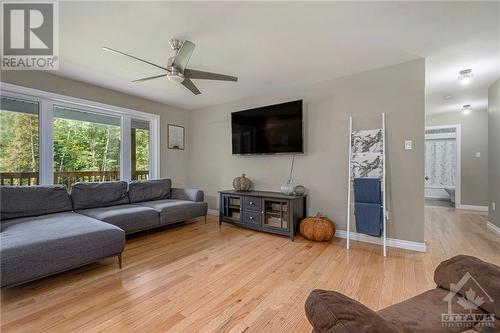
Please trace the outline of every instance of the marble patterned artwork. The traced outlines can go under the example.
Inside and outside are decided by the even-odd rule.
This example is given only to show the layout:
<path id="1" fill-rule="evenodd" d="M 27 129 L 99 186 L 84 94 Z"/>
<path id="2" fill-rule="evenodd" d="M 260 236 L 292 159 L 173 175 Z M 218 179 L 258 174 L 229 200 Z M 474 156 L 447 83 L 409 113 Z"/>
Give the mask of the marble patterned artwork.
<path id="1" fill-rule="evenodd" d="M 357 178 L 363 178 L 367 177 L 374 178 L 383 178 L 383 134 L 382 129 L 375 129 L 369 130 L 352 131 L 352 161 L 351 165 L 352 167 L 352 177 Z"/>
<path id="2" fill-rule="evenodd" d="M 368 130 L 352 131 L 352 154 L 365 153 L 382 153 L 383 149 L 382 129 L 376 129 L 372 130 Z"/>
<path id="3" fill-rule="evenodd" d="M 365 178 L 367 177 L 372 178 L 382 178 L 383 174 L 383 157 L 381 153 L 359 153 L 352 156 L 352 178 Z"/>

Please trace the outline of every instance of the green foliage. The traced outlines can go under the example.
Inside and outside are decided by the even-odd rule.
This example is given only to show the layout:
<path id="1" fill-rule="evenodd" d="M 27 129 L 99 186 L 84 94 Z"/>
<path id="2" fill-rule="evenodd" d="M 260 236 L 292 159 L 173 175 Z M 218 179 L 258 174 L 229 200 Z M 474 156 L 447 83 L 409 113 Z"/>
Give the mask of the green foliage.
<path id="1" fill-rule="evenodd" d="M 0 172 L 34 172 L 38 171 L 39 151 L 38 116 L 35 115 L 4 111 L 0 111 Z"/>
<path id="2" fill-rule="evenodd" d="M 142 129 L 136 129 L 136 171 L 145 171 L 149 170 L 149 131 Z"/>
<path id="3" fill-rule="evenodd" d="M 57 118 L 54 121 L 54 171 L 118 171 L 120 158 L 120 130 L 119 126 L 107 125 Z"/>
<path id="4" fill-rule="evenodd" d="M 120 126 L 108 125 L 59 118 L 55 118 L 53 130 L 54 150 L 54 171 L 120 171 Z M 38 172 L 39 153 L 38 116 L 1 110 L 0 115 L 0 172 Z M 149 170 L 149 130 L 136 129 L 136 170 Z"/>

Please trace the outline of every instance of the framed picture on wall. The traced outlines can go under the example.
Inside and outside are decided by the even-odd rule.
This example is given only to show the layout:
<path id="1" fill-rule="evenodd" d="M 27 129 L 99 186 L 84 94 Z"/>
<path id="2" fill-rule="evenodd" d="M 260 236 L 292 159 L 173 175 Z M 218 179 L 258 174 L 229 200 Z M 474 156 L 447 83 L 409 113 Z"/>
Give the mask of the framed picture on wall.
<path id="1" fill-rule="evenodd" d="M 185 127 L 170 124 L 169 123 L 167 127 L 168 139 L 168 147 L 169 149 L 173 149 L 184 150 L 185 142 Z"/>

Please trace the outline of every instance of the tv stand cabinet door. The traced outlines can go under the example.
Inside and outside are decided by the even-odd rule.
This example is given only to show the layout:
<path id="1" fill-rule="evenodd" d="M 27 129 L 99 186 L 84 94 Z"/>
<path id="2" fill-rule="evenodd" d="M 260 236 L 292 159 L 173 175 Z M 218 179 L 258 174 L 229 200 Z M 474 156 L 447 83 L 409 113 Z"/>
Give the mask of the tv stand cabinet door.
<path id="1" fill-rule="evenodd" d="M 292 217 L 291 202 L 290 200 L 286 200 L 270 198 L 263 198 L 262 203 L 262 226 L 264 230 L 269 232 L 287 235 L 289 234 L 290 226 L 290 222 Z"/>
<path id="2" fill-rule="evenodd" d="M 235 195 L 225 194 L 221 194 L 220 201 L 220 217 L 219 222 L 240 223 L 242 219 L 242 207 L 243 199 L 241 196 Z"/>

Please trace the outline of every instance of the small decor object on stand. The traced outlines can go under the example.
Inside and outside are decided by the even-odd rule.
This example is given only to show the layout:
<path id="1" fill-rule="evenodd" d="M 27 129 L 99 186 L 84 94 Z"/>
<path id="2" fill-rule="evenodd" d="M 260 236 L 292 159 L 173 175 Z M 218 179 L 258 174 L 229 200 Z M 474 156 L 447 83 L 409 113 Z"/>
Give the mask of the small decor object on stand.
<path id="1" fill-rule="evenodd" d="M 236 191 L 249 191 L 251 188 L 251 182 L 247 177 L 246 179 L 245 174 L 243 174 L 241 175 L 243 176 L 234 178 L 233 182 L 233 186 Z"/>
<path id="2" fill-rule="evenodd" d="M 307 239 L 321 242 L 322 241 L 330 241 L 333 237 L 335 233 L 336 229 L 334 223 L 324 215 L 320 213 L 317 213 L 316 216 L 303 219 L 300 224 L 300 233 Z"/>
<path id="3" fill-rule="evenodd" d="M 282 184 L 280 188 L 280 190 L 283 194 L 288 195 L 293 195 L 294 193 L 295 186 L 292 182 L 293 168 L 294 168 L 295 154 L 294 154 L 292 159 L 289 177 L 286 183 Z"/>
<path id="4" fill-rule="evenodd" d="M 296 187 L 292 184 L 287 182 L 288 183 L 284 183 L 286 184 L 281 185 L 280 190 L 283 194 L 288 195 L 293 195 L 294 193 L 294 187 Z"/>
<path id="5" fill-rule="evenodd" d="M 297 195 L 301 196 L 305 195 L 306 190 L 304 186 L 300 185 L 298 185 L 294 187 L 294 194 Z"/>

